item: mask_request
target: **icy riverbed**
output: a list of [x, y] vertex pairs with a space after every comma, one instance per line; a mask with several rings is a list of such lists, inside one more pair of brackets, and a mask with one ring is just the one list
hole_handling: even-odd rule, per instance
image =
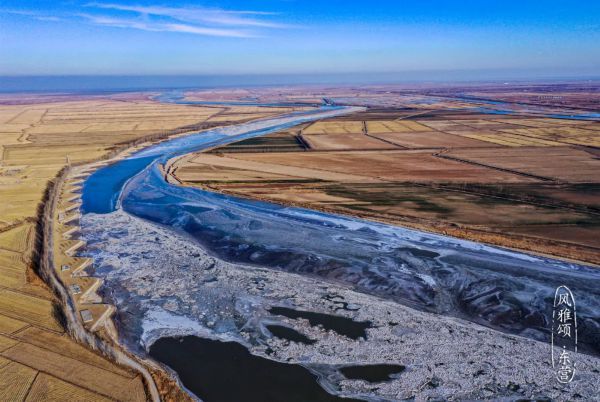
[[[118, 307], [117, 321], [123, 343], [137, 353], [145, 354], [153, 342], [162, 337], [189, 335], [242, 343], [255, 355], [283, 362], [302, 364], [319, 375], [321, 385], [330, 392], [371, 400], [382, 400], [442, 398], [476, 399], [494, 396], [572, 399], [579, 395], [588, 400], [598, 398], [599, 359], [577, 353], [577, 381], [565, 386], [558, 386], [550, 361], [550, 349], [548, 344], [499, 332], [464, 320], [419, 311], [382, 298], [358, 292], [314, 277], [242, 264], [229, 263], [207, 253], [191, 238], [117, 210], [109, 214], [87, 214], [82, 217], [83, 236], [88, 243], [87, 254], [95, 259], [95, 275], [106, 279], [102, 289], [105, 299]], [[371, 322], [364, 339], [354, 340], [333, 330], [313, 325], [306, 319], [293, 319], [268, 312], [275, 306], [285, 307], [298, 311], [310, 311], [350, 318], [356, 322]], [[348, 380], [338, 371], [343, 366], [376, 363], [404, 365], [405, 370], [388, 381], [374, 384], [363, 380]], [[267, 325], [279, 325], [291, 328], [316, 342], [305, 344], [274, 337], [267, 329]]]
[[[244, 356], [237, 343], [253, 353], [244, 357], [254, 362], [248, 367], [262, 367], [276, 361], [296, 367], [307, 381], [317, 381], [331, 394], [374, 400], [445, 398], [476, 399], [491, 397], [527, 398], [597, 399], [598, 358], [577, 353], [577, 381], [563, 387], [556, 380], [551, 364], [549, 338], [554, 290], [561, 285], [569, 286], [577, 300], [578, 337], [580, 350], [597, 356], [600, 332], [600, 272], [594, 268], [389, 225], [237, 198], [167, 183], [160, 165], [179, 155], [280, 130], [304, 122], [350, 112], [351, 108], [325, 108], [203, 132], [162, 142], [95, 172], [84, 183], [80, 234], [87, 244], [85, 255], [95, 259], [89, 273], [106, 280], [100, 290], [105, 300], [117, 306], [116, 320], [123, 344], [139, 355], [147, 355], [155, 344], [165, 345], [185, 356], [185, 347], [200, 348], [210, 340], [233, 341], [232, 350], [223, 343], [223, 353], [234, 351], [236, 356]], [[392, 368], [398, 369], [386, 379], [373, 381], [372, 375]], [[182, 345], [170, 342], [191, 334], [198, 338], [181, 338]], [[305, 390], [300, 384], [287, 395]]]

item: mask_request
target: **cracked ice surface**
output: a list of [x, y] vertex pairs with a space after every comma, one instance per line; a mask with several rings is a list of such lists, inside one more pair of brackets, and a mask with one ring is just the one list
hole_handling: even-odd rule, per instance
[[[88, 243], [87, 254], [95, 259], [95, 275], [106, 279], [101, 291], [106, 299], [118, 308], [117, 322], [122, 342], [136, 353], [145, 354], [151, 344], [160, 337], [189, 334], [223, 340], [234, 340], [243, 344], [254, 354], [283, 362], [299, 363], [320, 374], [320, 381], [325, 388], [336, 393], [374, 400], [445, 398], [453, 397], [459, 399], [545, 397], [556, 399], [571, 399], [579, 395], [587, 400], [598, 399], [600, 395], [596, 386], [600, 381], [598, 358], [581, 354], [574, 355], [578, 371], [576, 381], [564, 387], [557, 384], [550, 361], [550, 345], [503, 333], [460, 319], [416, 310], [376, 296], [354, 291], [344, 285], [316, 277], [225, 261], [210, 255], [192, 238], [117, 210], [105, 215], [86, 214], [82, 218], [83, 237]], [[367, 339], [353, 340], [334, 332], [310, 325], [307, 320], [294, 320], [269, 314], [271, 306], [285, 306], [299, 310], [320, 312], [348, 317], [358, 321], [372, 321], [372, 327], [367, 330]], [[407, 369], [391, 381], [374, 385], [363, 381], [344, 379], [336, 369], [342, 364], [388, 363], [405, 365]], [[268, 323], [289, 326], [317, 342], [310, 345], [285, 341], [271, 336], [265, 327]], [[340, 300], [348, 304], [352, 309], [340, 309]]]

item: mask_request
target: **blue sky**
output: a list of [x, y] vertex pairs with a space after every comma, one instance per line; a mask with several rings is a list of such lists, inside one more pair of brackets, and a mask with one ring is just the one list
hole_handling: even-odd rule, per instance
[[141, 74], [266, 74], [384, 72], [465, 70], [542, 71], [559, 75], [600, 75], [600, 1], [551, 1], [523, 0], [435, 1], [431, 0], [409, 1], [298, 0], [194, 1], [53, 1], [3, 0], [0, 4], [0, 75]]

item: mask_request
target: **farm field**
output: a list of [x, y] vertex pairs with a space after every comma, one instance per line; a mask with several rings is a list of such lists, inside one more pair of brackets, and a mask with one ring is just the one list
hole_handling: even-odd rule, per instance
[[[258, 139], [243, 141], [213, 150], [208, 154], [195, 154], [176, 161], [171, 172], [183, 183], [241, 196], [341, 213], [443, 233], [465, 238], [600, 264], [600, 195], [598, 188], [600, 165], [597, 148], [576, 143], [571, 139], [584, 136], [590, 144], [600, 139], [597, 122], [560, 119], [523, 117], [514, 115], [492, 115], [442, 110], [432, 110], [417, 114], [391, 108], [379, 108], [319, 122]], [[282, 152], [277, 149], [283, 138], [301, 140], [304, 147], [291, 147]]]
[[379, 181], [403, 181], [426, 182], [434, 181], [453, 182], [463, 182], [467, 180], [474, 182], [526, 182], [532, 179], [505, 172], [492, 170], [479, 166], [436, 157], [432, 152], [417, 150], [383, 152], [375, 151], [360, 151], [321, 153], [311, 152], [294, 155], [273, 153], [263, 154], [242, 154], [231, 157], [240, 161], [240, 166], [244, 165], [244, 161], [249, 161], [288, 167], [287, 171], [293, 173], [293, 168], [301, 168], [305, 166], [310, 166], [316, 169], [328, 172], [345, 173], [375, 179]]
[[390, 120], [386, 121], [370, 121], [366, 122], [366, 128], [369, 133], [399, 133], [416, 132], [431, 131], [428, 127], [421, 124], [415, 121], [411, 120]]
[[0, 400], [96, 400], [142, 401], [148, 398], [140, 375], [116, 364], [78, 344], [64, 331], [59, 301], [36, 273], [39, 206], [43, 203], [48, 185], [66, 165], [101, 159], [130, 143], [150, 141], [170, 135], [278, 114], [280, 109], [259, 108], [240, 108], [239, 113], [236, 107], [205, 107], [159, 104], [139, 94], [109, 96], [37, 97], [30, 95], [0, 105], [0, 233], [0, 387], [3, 391]]
[[462, 136], [444, 133], [436, 131], [428, 131], [426, 132], [385, 133], [371, 134], [371, 137], [377, 138], [396, 145], [403, 148], [442, 148], [447, 147], [450, 143], [454, 147], [491, 147], [494, 145], [483, 141]]
[[517, 148], [504, 149], [468, 149], [452, 150], [443, 155], [501, 168], [525, 173], [547, 178], [548, 180], [572, 183], [589, 183], [598, 180], [600, 169], [600, 161], [596, 151], [559, 146], [541, 149], [537, 147], [525, 146]]
[[477, 119], [428, 120], [422, 122], [429, 127], [451, 134], [509, 147], [534, 146], [542, 147], [567, 145], [580, 145], [597, 146], [599, 126], [596, 122], [561, 119], [549, 119], [545, 118], [533, 119], [525, 119], [513, 117], [505, 117], [485, 120]]
[[302, 135], [303, 140], [307, 143], [312, 150], [335, 150], [374, 149], [398, 149], [399, 147], [386, 141], [382, 141], [378, 138], [368, 137], [361, 133], [349, 133], [345, 134], [332, 134], [310, 135]]
[[355, 133], [361, 133], [363, 130], [363, 125], [361, 121], [353, 121], [338, 120], [332, 121], [319, 122], [312, 124], [308, 127], [303, 130], [303, 134], [332, 134]]
[[264, 152], [276, 152], [299, 151], [306, 149], [308, 147], [302, 141], [300, 135], [301, 131], [301, 127], [285, 131], [260, 137], [249, 139], [245, 141], [232, 144], [228, 146], [227, 151], [228, 153], [237, 152], [256, 152], [257, 149], [261, 149]]

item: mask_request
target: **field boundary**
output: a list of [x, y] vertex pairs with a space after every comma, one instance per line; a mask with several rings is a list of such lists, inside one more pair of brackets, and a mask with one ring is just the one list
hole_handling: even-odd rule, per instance
[[56, 274], [54, 263], [54, 215], [57, 208], [60, 191], [72, 169], [67, 167], [61, 170], [55, 179], [51, 181], [46, 191], [45, 202], [42, 208], [42, 217], [40, 221], [40, 242], [41, 250], [39, 262], [40, 262], [38, 273], [53, 290], [59, 298], [65, 317], [65, 323], [68, 333], [76, 340], [119, 364], [130, 368], [141, 374], [151, 401], [161, 401], [160, 395], [153, 378], [148, 369], [141, 363], [121, 350], [101, 339], [85, 329], [78, 318], [77, 310], [62, 281]]
[[448, 150], [444, 150], [433, 154], [433, 156], [444, 159], [458, 162], [482, 167], [496, 170], [504, 172], [534, 179], [542, 181], [549, 182], [560, 183], [560, 181], [556, 179], [547, 177], [514, 170], [486, 164], [478, 162], [452, 156], [444, 154]]

